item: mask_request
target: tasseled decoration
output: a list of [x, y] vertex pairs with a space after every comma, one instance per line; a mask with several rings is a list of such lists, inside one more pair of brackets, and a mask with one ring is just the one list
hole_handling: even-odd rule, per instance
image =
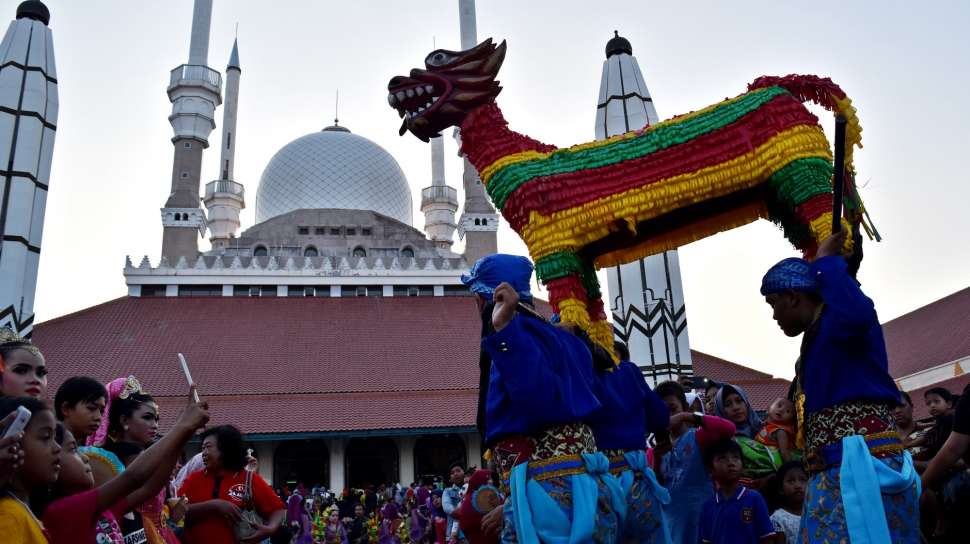
[[[745, 94], [640, 130], [561, 149], [512, 131], [495, 103], [474, 110], [462, 123], [462, 150], [477, 169], [492, 201], [529, 248], [540, 281], [548, 287], [550, 301], [562, 320], [580, 326], [599, 346], [612, 350], [612, 335], [593, 268], [628, 263], [765, 217], [778, 224], [791, 244], [811, 258], [831, 227], [832, 152], [816, 117], [802, 103], [811, 101], [846, 118], [846, 185], [843, 223], [850, 228], [861, 223], [868, 235], [879, 236], [867, 221], [867, 214], [854, 183], [853, 149], [861, 146], [861, 129], [853, 103], [831, 79], [814, 76], [790, 75], [783, 77], [761, 77], [750, 84]], [[850, 253], [853, 242], [849, 237], [843, 251]]]

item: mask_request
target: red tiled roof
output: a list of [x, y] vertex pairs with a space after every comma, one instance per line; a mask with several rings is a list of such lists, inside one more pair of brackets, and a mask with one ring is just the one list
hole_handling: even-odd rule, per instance
[[[473, 427], [478, 393], [477, 389], [387, 392], [272, 395], [235, 395], [205, 398], [210, 402], [211, 425], [234, 424], [247, 434], [306, 433], [346, 432], [401, 429], [415, 429]], [[155, 397], [161, 408], [161, 418], [165, 428], [176, 420], [185, 402], [184, 397]]]
[[[247, 432], [266, 432], [295, 425], [287, 414], [303, 414], [295, 418], [318, 418], [298, 424], [312, 430], [385, 429], [397, 424], [409, 427], [475, 425], [474, 397], [477, 393], [480, 322], [472, 297], [301, 298], [198, 297], [148, 298], [124, 297], [37, 325], [32, 340], [42, 349], [52, 370], [49, 389], [52, 393], [70, 375], [88, 375], [104, 382], [130, 373], [138, 377], [148, 391], [161, 398], [181, 396], [187, 387], [175, 353], [184, 352], [201, 393], [209, 399], [216, 418], [224, 414]], [[452, 404], [450, 390], [462, 401]]]
[[[173, 422], [184, 404], [185, 380], [175, 355], [181, 351], [188, 360], [201, 394], [210, 402], [214, 424], [233, 422], [247, 433], [325, 432], [474, 426], [477, 394], [480, 321], [472, 297], [251, 298], [247, 297], [124, 297], [36, 325], [32, 339], [43, 351], [52, 370], [49, 386], [51, 395], [66, 377], [85, 374], [104, 382], [128, 374], [136, 375], [162, 407], [163, 427]], [[695, 374], [744, 386], [757, 409], [763, 409], [787, 389], [787, 381], [693, 350]], [[536, 300], [539, 313], [552, 313], [546, 302]]]
[[883, 325], [891, 375], [897, 379], [925, 369], [951, 362], [966, 356], [970, 355], [970, 287], [964, 289], [888, 322]]
[[691, 350], [693, 368], [695, 376], [711, 378], [718, 382], [727, 382], [731, 383], [742, 380], [759, 380], [772, 379], [771, 375], [695, 350]]
[[908, 392], [913, 402], [913, 410], [914, 418], [919, 419], [925, 418], [930, 416], [924, 401], [924, 395], [927, 390], [934, 387], [943, 387], [947, 389], [952, 393], [956, 395], [962, 394], [965, 388], [970, 382], [970, 372], [950, 379]]
[[755, 410], [767, 410], [773, 401], [779, 398], [787, 397], [791, 382], [781, 378], [768, 378], [770, 379], [746, 380], [740, 380], [731, 382], [727, 382], [743, 388]]

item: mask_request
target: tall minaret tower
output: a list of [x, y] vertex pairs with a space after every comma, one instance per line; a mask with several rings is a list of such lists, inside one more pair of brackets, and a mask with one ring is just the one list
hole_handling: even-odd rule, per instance
[[240, 226], [240, 212], [245, 207], [244, 186], [234, 180], [234, 155], [237, 141], [236, 130], [241, 69], [238, 54], [238, 42], [234, 42], [226, 72], [225, 103], [223, 107], [223, 127], [219, 168], [219, 178], [206, 184], [203, 201], [208, 211], [208, 225], [212, 250], [224, 250]]
[[[487, 196], [478, 173], [468, 160], [463, 157], [464, 168], [463, 173], [463, 184], [465, 199], [461, 216], [459, 220], [459, 236], [465, 238], [466, 242], [464, 256], [471, 266], [480, 258], [497, 252], [497, 234], [499, 217]], [[459, 0], [460, 33], [462, 50], [470, 49], [478, 45], [475, 0]], [[460, 139], [460, 133], [456, 128], [455, 135]]]
[[444, 250], [449, 250], [453, 243], [453, 236], [456, 228], [455, 217], [458, 208], [457, 191], [446, 184], [444, 170], [444, 142], [442, 137], [438, 135], [430, 140], [432, 176], [431, 186], [422, 190], [421, 210], [425, 217], [425, 232], [438, 248]]
[[25, 1], [18, 6], [15, 20], [10, 23], [0, 46], [0, 327], [8, 327], [18, 334], [29, 337], [33, 329], [34, 317], [33, 308], [58, 111], [58, 96], [52, 34], [48, 26], [51, 14], [41, 1]]
[[[629, 347], [632, 360], [640, 366], [646, 378], [654, 384], [685, 374], [693, 374], [678, 253], [674, 250], [651, 256], [636, 262], [610, 268], [607, 272], [609, 300], [613, 318], [615, 336]], [[640, 129], [658, 122], [658, 116], [629, 41], [616, 34], [607, 44], [595, 123], [596, 139], [602, 139]]]
[[167, 93], [173, 105], [169, 120], [173, 128], [174, 155], [171, 192], [161, 212], [163, 227], [162, 255], [173, 264], [182, 257], [191, 261], [197, 258], [199, 236], [206, 231], [206, 218], [199, 202], [203, 150], [208, 147], [208, 136], [215, 127], [214, 110], [221, 103], [221, 74], [207, 65], [212, 0], [195, 0], [194, 4], [189, 57], [188, 63], [172, 69]]

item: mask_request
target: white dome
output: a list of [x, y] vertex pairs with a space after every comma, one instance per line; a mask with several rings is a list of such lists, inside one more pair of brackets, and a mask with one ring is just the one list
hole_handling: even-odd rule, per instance
[[412, 204], [410, 188], [404, 173], [393, 157], [379, 145], [342, 127], [329, 127], [322, 131], [306, 135], [287, 144], [274, 155], [262, 174], [257, 192], [255, 218], [257, 223], [299, 209], [350, 209], [374, 211], [412, 226]]

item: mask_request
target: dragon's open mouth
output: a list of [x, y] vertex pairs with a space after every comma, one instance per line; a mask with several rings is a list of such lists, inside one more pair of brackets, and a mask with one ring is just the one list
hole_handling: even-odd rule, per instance
[[388, 101], [391, 107], [395, 108], [398, 112], [400, 117], [411, 119], [422, 115], [434, 109], [439, 98], [432, 84], [418, 82], [418, 84], [404, 88], [400, 88], [388, 94]]

